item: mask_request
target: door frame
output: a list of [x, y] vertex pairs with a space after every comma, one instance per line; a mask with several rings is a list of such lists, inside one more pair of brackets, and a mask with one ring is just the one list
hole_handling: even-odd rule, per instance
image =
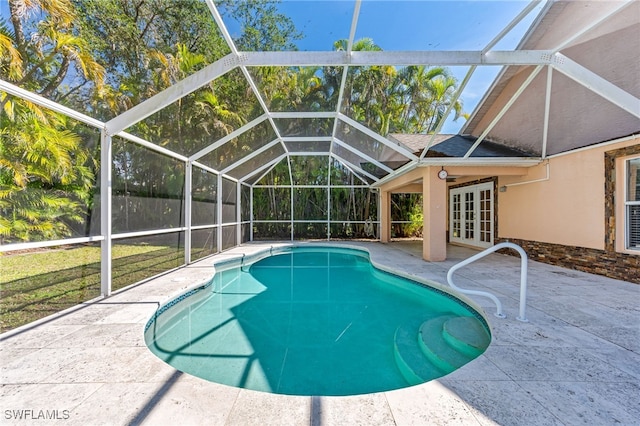
[[[494, 245], [496, 222], [495, 214], [496, 210], [495, 189], [495, 178], [491, 180], [472, 184], [452, 187], [449, 188], [448, 216], [449, 220], [449, 242], [464, 245], [482, 248], [490, 247]], [[489, 201], [489, 212], [485, 211], [483, 217], [481, 209], [481, 201]], [[465, 208], [469, 203], [473, 203], [473, 212], [471, 212], [471, 220], [466, 220], [468, 216]], [[481, 200], [481, 191], [489, 190], [488, 199]], [[481, 222], [483, 219], [486, 226], [487, 220], [489, 229], [481, 229]], [[471, 194], [471, 198], [467, 199], [467, 194]]]

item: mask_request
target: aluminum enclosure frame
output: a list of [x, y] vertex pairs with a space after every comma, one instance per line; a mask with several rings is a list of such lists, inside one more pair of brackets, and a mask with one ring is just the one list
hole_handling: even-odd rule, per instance
[[[101, 241], [101, 295], [111, 295], [112, 253], [112, 240], [135, 236], [154, 235], [164, 232], [185, 232], [185, 265], [191, 262], [191, 230], [217, 228], [217, 248], [221, 251], [224, 226], [236, 226], [236, 243], [240, 243], [242, 226], [241, 193], [243, 185], [250, 188], [250, 226], [253, 231], [253, 190], [256, 185], [246, 182], [252, 178], [257, 183], [278, 164], [286, 158], [291, 172], [290, 157], [312, 153], [289, 151], [285, 142], [305, 140], [281, 135], [274, 120], [284, 118], [324, 118], [334, 120], [332, 135], [325, 138], [330, 144], [329, 151], [318, 154], [339, 162], [366, 185], [369, 178], [372, 189], [419, 166], [445, 164], [474, 165], [486, 161], [471, 157], [472, 153], [539, 72], [546, 68], [547, 74], [542, 152], [541, 157], [504, 159], [498, 162], [527, 167], [537, 164], [546, 157], [552, 69], [558, 71], [636, 117], [640, 118], [640, 99], [560, 53], [563, 48], [589, 30], [624, 10], [633, 1], [628, 1], [606, 15], [579, 29], [555, 48], [547, 50], [492, 51], [492, 47], [542, 2], [533, 0], [483, 50], [465, 51], [391, 51], [369, 52], [352, 50], [362, 0], [356, 0], [346, 51], [322, 52], [243, 52], [238, 50], [213, 1], [205, 1], [229, 48], [231, 53], [107, 122], [98, 120], [0, 79], [0, 90], [72, 118], [100, 130], [101, 164], [112, 164], [112, 137], [118, 137], [181, 162], [185, 164], [184, 226], [169, 229], [117, 234], [112, 234], [112, 184], [111, 167], [101, 167], [101, 230], [99, 236], [5, 245], [0, 247], [0, 252], [59, 245]], [[424, 149], [419, 156], [402, 146], [371, 130], [341, 112], [348, 67], [372, 65], [406, 66], [411, 65], [464, 65], [470, 68], [456, 96], [460, 96], [469, 78], [479, 66], [533, 66], [533, 72], [463, 158], [426, 158], [431, 142]], [[202, 87], [236, 69], [240, 69], [263, 110], [263, 114], [190, 156], [182, 155], [126, 132], [128, 128]], [[270, 112], [248, 70], [251, 67], [268, 66], [344, 66], [336, 110], [319, 112]], [[219, 171], [198, 162], [202, 157], [266, 121], [277, 137]], [[217, 224], [193, 226], [191, 222], [192, 202], [192, 173], [194, 166], [214, 175], [217, 180]], [[337, 130], [341, 122], [352, 127], [383, 145], [397, 155], [407, 159], [407, 164], [395, 170], [377, 159], [340, 139]], [[222, 179], [227, 179], [236, 185], [236, 217], [234, 222], [222, 223]], [[285, 153], [266, 162], [240, 178], [234, 178], [228, 174], [247, 161], [259, 158], [261, 153], [280, 144]], [[333, 151], [338, 147], [348, 150], [388, 173], [383, 177], [376, 176]], [[451, 111], [449, 107], [438, 126], [439, 130]], [[544, 14], [549, 6], [545, 6], [540, 14]], [[308, 141], [321, 139], [309, 137]]]

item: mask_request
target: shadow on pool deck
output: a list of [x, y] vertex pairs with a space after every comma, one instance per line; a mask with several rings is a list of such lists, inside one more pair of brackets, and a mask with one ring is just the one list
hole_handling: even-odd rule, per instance
[[[302, 425], [363, 424], [493, 424], [510, 425], [637, 424], [640, 414], [637, 402], [640, 389], [640, 285], [628, 283], [530, 261], [529, 270], [528, 324], [516, 321], [519, 290], [519, 258], [494, 254], [455, 273], [458, 286], [493, 291], [502, 301], [507, 319], [496, 319], [492, 314], [495, 310], [490, 300], [474, 296], [473, 301], [485, 308], [493, 333], [493, 343], [482, 356], [453, 373], [435, 381], [396, 391], [347, 397], [303, 397], [276, 395], [240, 389], [208, 382], [177, 371], [152, 355], [143, 342], [143, 327], [158, 306], [186, 287], [211, 277], [211, 258], [121, 292], [109, 298], [0, 336], [0, 405], [4, 424], [48, 424], [40, 416], [59, 416], [63, 424], [298, 424]], [[444, 284], [447, 270], [453, 263], [477, 253], [471, 249], [449, 246], [449, 259], [441, 263], [423, 262], [415, 246], [405, 243], [352, 243], [370, 250], [374, 262]], [[272, 244], [248, 244], [224, 253], [249, 253]]]

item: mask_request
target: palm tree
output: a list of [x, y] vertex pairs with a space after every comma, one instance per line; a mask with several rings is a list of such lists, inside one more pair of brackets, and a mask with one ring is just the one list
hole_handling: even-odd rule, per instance
[[[349, 68], [342, 100], [342, 111], [350, 112], [354, 108], [358, 110], [360, 119], [363, 123], [375, 129], [377, 126], [373, 125], [370, 114], [368, 112], [368, 107], [383, 90], [384, 82], [379, 79], [388, 71], [387, 67], [372, 66], [374, 67], [353, 67]], [[354, 42], [352, 46], [352, 51], [381, 51], [380, 46], [376, 45], [371, 38], [362, 38]], [[333, 47], [335, 51], [346, 51], [348, 47], [348, 40], [343, 39], [335, 41]], [[339, 93], [340, 80], [336, 78], [329, 82], [336, 85], [332, 91], [333, 96], [337, 97]], [[331, 69], [326, 73], [330, 76], [341, 76], [340, 72]]]
[[[399, 74], [398, 91], [403, 100], [404, 107], [398, 125], [398, 131], [417, 133], [428, 133], [434, 131], [453, 99], [456, 89], [457, 82], [448, 69], [442, 67], [410, 66], [404, 68]], [[455, 112], [455, 119], [459, 118], [462, 113], [462, 103], [459, 99], [452, 105]]]
[[70, 129], [71, 125], [65, 117], [26, 102], [8, 102], [12, 114], [3, 114], [0, 120], [2, 140], [0, 144], [0, 217], [0, 239], [26, 241], [40, 238], [55, 239], [71, 235], [71, 224], [82, 222], [93, 184], [94, 177], [87, 150], [81, 147], [81, 138]]
[[[28, 101], [0, 92], [0, 102], [3, 112], [0, 117], [0, 239], [6, 241], [61, 238], [71, 235], [74, 223], [82, 222], [89, 202], [94, 181], [94, 167], [88, 151], [82, 144], [82, 139], [74, 130], [76, 124], [61, 115], [40, 107]], [[0, 27], [0, 78], [55, 100], [63, 94], [58, 90], [68, 74], [70, 65], [75, 66], [81, 75], [99, 90], [102, 86], [105, 70], [91, 57], [85, 41], [74, 33], [73, 25], [76, 18], [72, 4], [67, 0], [9, 0], [11, 30], [5, 25]], [[26, 25], [36, 10], [43, 15], [36, 25]]]
[[292, 89], [289, 94], [294, 110], [299, 111], [317, 111], [323, 109], [325, 102], [322, 79], [319, 73], [320, 67], [300, 67], [292, 71]]
[[[74, 33], [75, 10], [69, 0], [9, 0], [10, 20], [14, 29], [9, 35], [6, 28], [3, 32], [5, 37], [4, 43], [0, 40], [0, 44], [8, 44], [6, 38], [12, 38], [13, 49], [18, 52], [23, 70], [18, 73], [14, 71], [11, 81], [18, 85], [52, 99], [56, 99], [62, 95], [56, 92], [69, 73], [69, 66], [74, 65], [83, 77], [94, 84], [99, 91], [104, 81], [104, 69], [93, 57], [86, 41]], [[44, 16], [39, 22], [34, 33], [27, 33], [24, 24], [37, 10]], [[15, 56], [11, 62], [14, 68], [18, 63]], [[12, 49], [5, 48], [10, 54]]]
[[[425, 128], [426, 132], [433, 132], [440, 121], [444, 118], [444, 114], [446, 110], [453, 101], [453, 97], [455, 93], [457, 82], [455, 78], [447, 74], [430, 80], [429, 89], [431, 96], [431, 118]], [[454, 120], [456, 120], [462, 115], [462, 101], [458, 99], [453, 104], [453, 110], [455, 113]]]

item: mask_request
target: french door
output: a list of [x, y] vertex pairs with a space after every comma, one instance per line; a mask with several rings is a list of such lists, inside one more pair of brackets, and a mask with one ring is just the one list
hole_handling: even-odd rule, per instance
[[449, 213], [449, 230], [450, 242], [455, 242], [485, 248], [493, 245], [493, 227], [494, 229], [493, 182], [457, 188], [450, 190]]

